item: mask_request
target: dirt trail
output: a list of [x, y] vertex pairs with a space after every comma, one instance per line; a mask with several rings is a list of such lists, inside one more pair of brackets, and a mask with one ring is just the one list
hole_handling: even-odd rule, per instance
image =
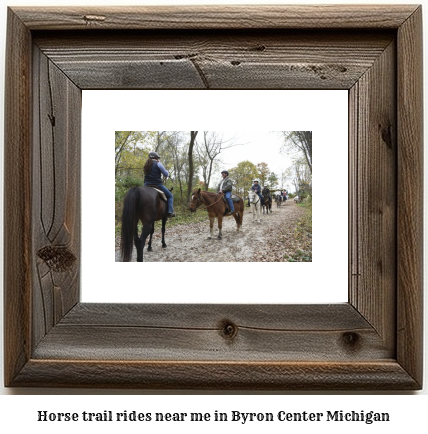
[[[164, 250], [161, 246], [161, 237], [160, 230], [156, 230], [152, 242], [153, 251], [148, 253], [145, 247], [144, 254], [144, 262], [242, 262], [253, 261], [262, 244], [266, 244], [266, 237], [271, 236], [276, 227], [288, 220], [297, 220], [302, 213], [301, 209], [291, 200], [279, 207], [274, 203], [272, 209], [272, 213], [268, 215], [262, 215], [262, 223], [253, 223], [251, 209], [245, 206], [243, 224], [241, 230], [237, 232], [235, 219], [231, 216], [223, 218], [223, 238], [218, 240], [217, 219], [214, 225], [214, 239], [208, 239], [209, 231], [209, 221], [184, 225], [169, 228], [167, 223], [165, 240], [168, 247]], [[136, 261], [136, 251], [134, 246], [133, 257], [132, 261]], [[116, 251], [116, 261], [120, 261], [119, 251]]]

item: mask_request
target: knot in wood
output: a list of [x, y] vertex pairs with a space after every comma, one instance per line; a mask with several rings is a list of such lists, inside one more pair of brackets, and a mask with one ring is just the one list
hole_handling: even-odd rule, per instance
[[67, 247], [59, 246], [50, 246], [50, 245], [42, 248], [37, 251], [37, 256], [41, 258], [52, 271], [60, 272], [64, 272], [70, 269], [76, 260], [75, 256]]
[[341, 340], [343, 345], [349, 350], [354, 350], [358, 349], [361, 343], [361, 341], [360, 337], [357, 333], [353, 332], [346, 332], [342, 334], [342, 338]]
[[236, 336], [238, 331], [238, 327], [235, 324], [228, 320], [224, 320], [219, 324], [220, 334], [226, 339], [232, 339]]
[[105, 16], [93, 15], [86, 15], [83, 18], [85, 22], [86, 21], [87, 25], [90, 22], [102, 22], [106, 20], [106, 18]]
[[266, 46], [259, 44], [261, 45], [258, 45], [254, 47], [249, 48], [248, 50], [251, 51], [264, 51], [266, 50]]

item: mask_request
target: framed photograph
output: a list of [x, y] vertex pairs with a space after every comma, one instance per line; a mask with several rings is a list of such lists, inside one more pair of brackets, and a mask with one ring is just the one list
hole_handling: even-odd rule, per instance
[[[107, 90], [85, 90], [82, 94], [82, 111], [81, 270], [81, 289], [80, 298], [81, 302], [136, 303], [210, 303], [246, 304], [333, 303], [347, 302], [348, 238], [348, 90], [219, 90], [215, 92], [200, 90]], [[288, 199], [280, 204], [274, 203], [267, 215], [259, 206], [260, 222], [252, 214], [257, 209], [245, 200], [242, 229], [236, 231], [236, 221], [232, 216], [223, 218], [223, 239], [217, 240], [217, 222], [212, 226], [215, 236], [211, 237], [207, 207], [201, 206], [191, 213], [186, 197], [187, 185], [181, 164], [187, 169], [190, 130], [180, 131], [184, 125], [199, 125], [208, 131], [197, 131], [195, 162], [205, 164], [204, 146], [218, 146], [213, 153], [220, 152], [221, 163], [209, 174], [210, 166], [206, 167], [205, 177], [213, 192], [220, 181], [220, 171], [227, 169], [233, 182], [233, 193], [248, 198], [253, 179], [266, 179], [268, 171], [282, 176], [279, 182], [291, 191]], [[142, 175], [148, 152], [154, 150], [160, 154], [162, 163], [172, 175], [173, 180], [167, 179], [163, 183], [175, 193], [173, 204], [177, 217], [167, 221], [165, 238], [167, 249], [161, 246], [161, 225], [156, 223], [151, 253], [146, 249], [143, 261], [151, 262], [150, 271], [141, 280], [141, 269], [120, 261], [123, 200], [127, 192], [144, 182]], [[294, 148], [285, 144], [284, 133], [278, 128], [302, 130], [312, 128], [315, 144], [328, 143], [328, 153], [322, 145], [314, 147], [312, 160], [316, 162], [312, 173]], [[113, 249], [112, 236], [94, 237], [94, 232], [112, 235], [113, 219], [100, 217], [100, 208], [105, 216], [115, 215], [115, 264], [106, 268], [105, 263], [111, 263]], [[294, 192], [307, 181], [311, 198], [300, 204]], [[112, 154], [106, 151], [106, 144], [111, 143], [114, 136], [121, 154], [112, 165]], [[203, 184], [204, 172], [200, 170], [191, 190], [208, 189]], [[157, 132], [130, 131], [143, 125], [160, 126], [162, 130]], [[227, 286], [208, 278], [214, 273], [227, 279]], [[158, 279], [166, 270], [170, 277], [166, 282]], [[93, 191], [94, 178], [103, 186]], [[273, 196], [276, 187], [270, 180], [268, 186]], [[319, 281], [329, 282], [320, 292]], [[335, 273], [331, 273], [331, 259], [334, 258]], [[131, 259], [135, 263], [137, 256], [135, 247]], [[258, 129], [248, 131], [249, 125], [256, 125]], [[128, 147], [124, 151], [123, 136]], [[156, 286], [156, 291], [146, 290]]]
[[[86, 7], [8, 8], [6, 62], [4, 251], [5, 325], [5, 383], [7, 387], [84, 387], [161, 389], [412, 390], [422, 389], [423, 134], [422, 103], [422, 9], [416, 5], [274, 6]], [[348, 241], [347, 302], [332, 304], [248, 304], [243, 293], [239, 303], [169, 303], [82, 303], [81, 195], [81, 133], [82, 91], [95, 89], [205, 91], [235, 90], [274, 91], [300, 89], [348, 91], [348, 102]], [[319, 280], [319, 292], [329, 285], [328, 279]], [[85, 261], [98, 251], [84, 252]], [[94, 237], [107, 236], [94, 230]]]

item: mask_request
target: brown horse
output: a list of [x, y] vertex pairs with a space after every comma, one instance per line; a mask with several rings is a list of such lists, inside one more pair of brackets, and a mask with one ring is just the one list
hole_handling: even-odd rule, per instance
[[[218, 227], [219, 231], [217, 239], [222, 239], [222, 225], [223, 217], [226, 212], [226, 204], [223, 199], [223, 195], [221, 194], [198, 190], [192, 193], [191, 201], [189, 206], [190, 212], [196, 212], [196, 209], [200, 206], [206, 208], [209, 216], [210, 224], [210, 231], [209, 240], [213, 237], [214, 218], [218, 218]], [[234, 210], [233, 216], [235, 219], [237, 226], [237, 231], [239, 231], [242, 225], [244, 209], [244, 200], [239, 196], [235, 196], [237, 201], [237, 202], [234, 201]]]

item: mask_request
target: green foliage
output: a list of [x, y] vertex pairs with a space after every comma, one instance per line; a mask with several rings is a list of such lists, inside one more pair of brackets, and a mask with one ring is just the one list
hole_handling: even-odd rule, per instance
[[273, 172], [271, 172], [268, 177], [268, 182], [271, 189], [273, 189], [277, 187], [278, 183], [279, 180], [277, 175]]
[[149, 145], [154, 136], [155, 132], [147, 131], [115, 131], [115, 176], [127, 176], [132, 175], [142, 170], [150, 150]]
[[234, 186], [233, 184], [234, 190], [237, 194], [245, 194], [251, 186], [254, 179], [259, 177], [259, 173], [256, 166], [250, 161], [246, 160], [239, 163], [236, 167], [229, 170], [229, 177], [233, 180]]
[[265, 185], [265, 184], [268, 179], [270, 171], [267, 163], [263, 162], [259, 163], [258, 163], [256, 167], [257, 167], [258, 177], [260, 180], [260, 185]]
[[310, 197], [307, 201], [300, 204], [297, 206], [304, 208], [306, 211], [303, 217], [299, 219], [296, 225], [293, 236], [299, 246], [294, 252], [283, 258], [289, 262], [312, 262], [312, 198]]
[[310, 251], [306, 251], [299, 249], [297, 249], [295, 253], [287, 258], [288, 263], [289, 262], [312, 262], [312, 252]]
[[116, 178], [115, 187], [115, 198], [116, 202], [123, 200], [126, 193], [130, 188], [137, 186], [141, 186], [145, 183], [141, 176], [134, 176], [127, 176], [120, 178]]

